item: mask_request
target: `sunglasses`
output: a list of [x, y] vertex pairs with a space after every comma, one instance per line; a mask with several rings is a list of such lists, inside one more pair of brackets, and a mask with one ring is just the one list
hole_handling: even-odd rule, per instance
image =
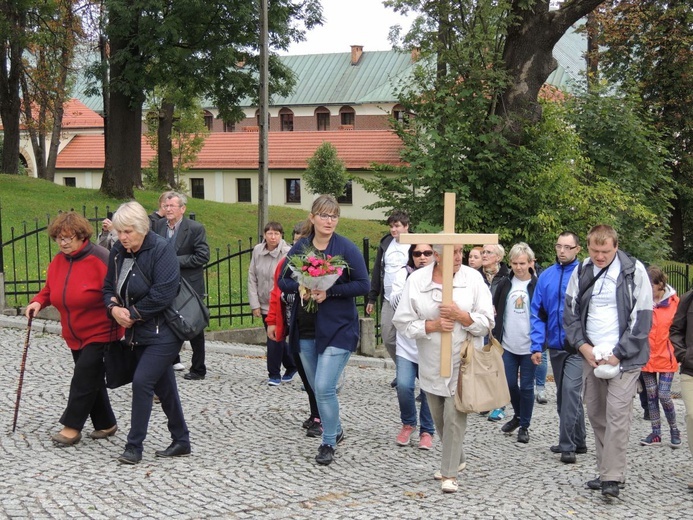
[[413, 257], [418, 258], [422, 256], [428, 257], [432, 256], [434, 252], [432, 250], [429, 250], [425, 251], [413, 251], [412, 254]]

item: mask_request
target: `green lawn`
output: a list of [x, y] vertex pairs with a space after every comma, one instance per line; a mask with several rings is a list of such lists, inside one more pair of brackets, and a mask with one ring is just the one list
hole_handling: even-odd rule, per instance
[[[85, 213], [88, 218], [103, 218], [107, 210], [114, 211], [122, 201], [106, 197], [95, 189], [71, 188], [32, 178], [0, 174], [0, 210], [2, 243], [8, 242], [13, 234], [17, 236], [37, 227], [44, 227], [58, 212], [72, 209]], [[228, 253], [249, 248], [254, 244], [257, 231], [257, 206], [249, 204], [229, 204], [189, 198], [186, 214], [195, 213], [196, 220], [205, 225], [213, 260], [226, 257]], [[6, 283], [16, 280], [31, 280], [35, 282], [21, 288], [27, 295], [15, 301], [7, 301], [8, 305], [13, 307], [25, 305], [32, 294], [41, 288], [38, 280], [45, 278], [46, 267], [58, 249], [49, 239], [45, 231], [17, 246], [13, 256], [6, 247], [2, 258]], [[228, 294], [235, 298], [245, 295], [245, 275], [247, 267], [245, 258], [234, 263], [232, 271], [211, 273], [207, 289], [211, 298], [218, 298]], [[373, 261], [375, 248], [387, 228], [383, 223], [343, 218], [339, 223], [338, 232], [349, 238], [361, 249], [364, 237], [370, 238], [371, 248], [370, 260]], [[306, 211], [272, 205], [269, 209], [269, 219], [282, 223], [288, 237], [294, 224], [307, 216]], [[139, 190], [134, 197], [150, 212], [157, 207], [159, 192]], [[216, 329], [242, 326], [231, 320], [213, 320], [209, 328]]]

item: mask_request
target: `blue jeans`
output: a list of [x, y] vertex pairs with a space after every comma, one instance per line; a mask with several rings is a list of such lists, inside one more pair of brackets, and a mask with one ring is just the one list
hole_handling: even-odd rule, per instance
[[[514, 411], [514, 417], [520, 418], [520, 427], [529, 428], [533, 411], [534, 397], [534, 386], [536, 367], [531, 360], [531, 354], [517, 355], [504, 350], [503, 357], [507, 382], [511, 399], [511, 403]], [[520, 381], [518, 388], [518, 372]]]
[[546, 350], [542, 352], [541, 363], [536, 366], [535, 384], [537, 391], [544, 390], [548, 368], [547, 352]]
[[151, 344], [144, 347], [134, 347], [139, 360], [133, 377], [132, 392], [131, 428], [127, 437], [127, 443], [141, 453], [146, 436], [152, 409], [154, 393], [159, 397], [162, 408], [168, 419], [168, 428], [173, 441], [189, 446], [189, 432], [184, 417], [172, 364], [180, 350], [181, 342]]
[[342, 431], [339, 413], [339, 403], [337, 397], [336, 388], [341, 375], [351, 355], [350, 351], [336, 347], [328, 346], [323, 353], [318, 353], [314, 339], [299, 339], [301, 360], [311, 387], [314, 391], [323, 428], [322, 444], [329, 445], [335, 447], [338, 433]]
[[[415, 381], [418, 376], [418, 364], [404, 358], [400, 356], [396, 356], [396, 367], [397, 393], [400, 411], [402, 425], [417, 426], [417, 413], [415, 395]], [[421, 396], [420, 421], [420, 433], [428, 433], [433, 435], [435, 431], [433, 421], [426, 396], [422, 391]]]

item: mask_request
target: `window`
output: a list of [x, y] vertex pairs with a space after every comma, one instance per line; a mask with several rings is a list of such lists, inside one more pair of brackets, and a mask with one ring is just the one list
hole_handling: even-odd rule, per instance
[[290, 109], [286, 108], [282, 108], [279, 112], [280, 122], [280, 131], [293, 131], [293, 113]]
[[345, 186], [344, 194], [337, 198], [338, 203], [343, 204], [353, 204], [352, 181], [348, 181]]
[[65, 177], [64, 180], [64, 185], [67, 187], [76, 187], [76, 178], [74, 177]]
[[[260, 127], [260, 109], [256, 110], [256, 120], [258, 128]], [[270, 128], [270, 124], [271, 116], [269, 112], [267, 114], [267, 126], [268, 132]]]
[[324, 107], [320, 107], [315, 110], [317, 125], [317, 131], [328, 131], [330, 128], [330, 113], [328, 109]]
[[251, 179], [247, 178], [238, 178], [237, 181], [237, 202], [246, 202], [248, 203], [252, 202], [251, 191]]
[[392, 114], [393, 117], [397, 122], [402, 123], [407, 122], [409, 114], [405, 110], [403, 106], [398, 104], [393, 107]]
[[355, 111], [352, 107], [345, 106], [340, 109], [340, 125], [349, 125], [353, 126], [355, 119]]
[[285, 179], [286, 193], [286, 203], [301, 203], [301, 198], [300, 179]]
[[191, 196], [198, 199], [205, 199], [204, 190], [204, 179], [200, 178], [190, 178]]
[[208, 130], [211, 132], [213, 128], [213, 119], [214, 121], [213, 115], [209, 112], [205, 110], [203, 112], [204, 123]]
[[224, 125], [223, 128], [224, 132], [234, 132], [235, 130], [235, 123], [232, 122], [224, 121]]

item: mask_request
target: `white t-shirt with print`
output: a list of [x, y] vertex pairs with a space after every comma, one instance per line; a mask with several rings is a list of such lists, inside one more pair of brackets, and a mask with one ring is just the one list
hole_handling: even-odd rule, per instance
[[511, 280], [511, 288], [507, 297], [503, 320], [503, 334], [502, 345], [504, 349], [514, 354], [521, 355], [530, 354], [531, 341], [530, 336], [530, 302], [528, 288], [529, 283], [531, 279], [523, 281], [513, 277]]
[[[589, 303], [586, 326], [586, 332], [589, 339], [593, 342], [593, 346], [606, 344], [613, 347], [617, 345], [619, 340], [619, 330], [618, 313], [616, 297], [616, 284], [621, 268], [621, 264], [617, 255], [606, 272], [597, 279], [592, 288], [592, 294]], [[598, 267], [593, 265], [595, 277], [602, 270]]]

